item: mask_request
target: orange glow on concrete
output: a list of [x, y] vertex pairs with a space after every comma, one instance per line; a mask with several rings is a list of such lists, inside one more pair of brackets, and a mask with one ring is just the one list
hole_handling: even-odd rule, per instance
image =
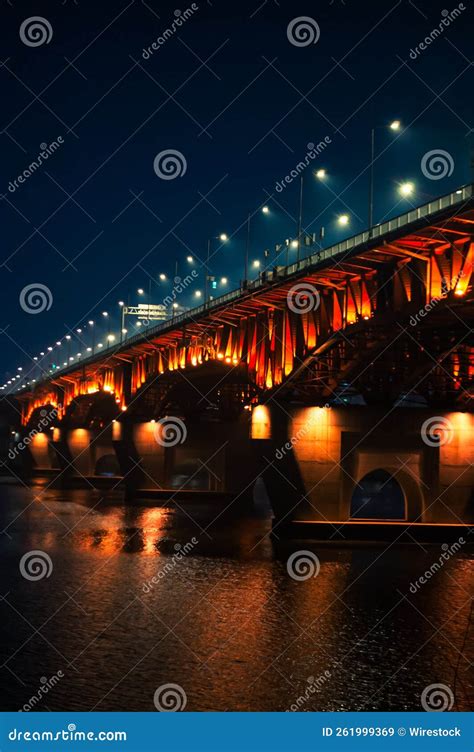
[[271, 424], [270, 411], [265, 405], [257, 405], [252, 412], [251, 433], [251, 439], [271, 439]]

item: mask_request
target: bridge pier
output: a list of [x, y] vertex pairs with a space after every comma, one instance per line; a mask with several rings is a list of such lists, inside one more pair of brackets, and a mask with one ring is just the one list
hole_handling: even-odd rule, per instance
[[[409, 523], [453, 524], [474, 522], [474, 414], [459, 412], [434, 413], [428, 409], [414, 408], [321, 407], [286, 408], [259, 406], [252, 413], [252, 435], [256, 444], [260, 443], [266, 466], [263, 477], [276, 517], [276, 526], [281, 528], [295, 521], [324, 522], [346, 522], [353, 520], [405, 521]], [[438, 432], [432, 430], [433, 425], [441, 428]]]

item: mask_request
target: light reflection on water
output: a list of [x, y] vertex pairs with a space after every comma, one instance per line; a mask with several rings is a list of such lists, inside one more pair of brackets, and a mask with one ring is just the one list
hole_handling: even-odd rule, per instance
[[[455, 690], [456, 710], [469, 710], [474, 702], [473, 678], [465, 659], [473, 660], [472, 624], [455, 682], [455, 669], [467, 628], [469, 600], [474, 595], [473, 560], [466, 549], [452, 559], [414, 595], [408, 588], [439, 556], [441, 548], [397, 547], [336, 547], [313, 543], [271, 544], [269, 519], [241, 518], [231, 510], [213, 525], [208, 524], [219, 510], [206, 505], [179, 510], [146, 506], [124, 506], [119, 495], [103, 500], [98, 492], [27, 489], [2, 485], [0, 511], [2, 535], [2, 593], [10, 592], [3, 607], [2, 661], [7, 661], [2, 683], [2, 709], [19, 709], [38, 689], [41, 679], [62, 670], [66, 674], [35, 710], [153, 710], [154, 689], [168, 681], [182, 685], [188, 697], [187, 710], [285, 710], [305, 692], [308, 677], [330, 673], [330, 678], [303, 704], [302, 710], [419, 710], [422, 688], [440, 681]], [[285, 569], [289, 553], [302, 548], [313, 550], [322, 561], [319, 576], [300, 583], [291, 579]], [[31, 583], [21, 577], [18, 567], [20, 556], [32, 549], [46, 550], [54, 564], [50, 578]], [[178, 546], [187, 546], [194, 536], [198, 543], [177, 561]]]

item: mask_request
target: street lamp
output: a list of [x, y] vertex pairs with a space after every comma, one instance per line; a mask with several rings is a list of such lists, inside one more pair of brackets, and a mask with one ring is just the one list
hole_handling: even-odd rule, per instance
[[[209, 283], [210, 279], [209, 270], [209, 264], [211, 252], [211, 244], [213, 239], [219, 240], [223, 243], [227, 242], [229, 236], [225, 233], [221, 233], [213, 238], [209, 238], [207, 244], [207, 256], [206, 267], [205, 290], [205, 303], [209, 302]], [[201, 293], [198, 290], [199, 294], [198, 296], [196, 292], [196, 297], [200, 297]]]
[[[374, 172], [375, 150], [375, 132], [376, 128], [372, 126], [371, 133], [371, 152], [370, 165], [369, 196], [368, 226], [368, 228], [370, 233], [373, 223], [374, 195]], [[397, 133], [401, 128], [401, 120], [393, 120], [389, 125], [389, 129]]]
[[337, 220], [337, 221], [340, 226], [347, 226], [349, 223], [349, 215], [345, 214], [340, 214]]
[[[250, 250], [250, 233], [251, 219], [253, 215], [249, 211], [247, 219], [247, 227], [246, 248], [245, 255], [244, 278], [244, 286], [246, 286], [248, 279], [249, 258]], [[270, 214], [270, 210], [268, 206], [264, 205], [261, 209], [261, 212], [266, 215]]]
[[408, 196], [412, 195], [415, 189], [413, 182], [408, 181], [400, 184], [398, 189], [400, 194], [404, 197], [408, 197]]
[[323, 168], [321, 168], [317, 170], [315, 174], [316, 177], [321, 180], [325, 178], [327, 173], [326, 174], [326, 170]]
[[[140, 296], [144, 294], [144, 289], [142, 288], [138, 288], [137, 291], [138, 295], [140, 295]], [[160, 277], [161, 279], [161, 274]]]

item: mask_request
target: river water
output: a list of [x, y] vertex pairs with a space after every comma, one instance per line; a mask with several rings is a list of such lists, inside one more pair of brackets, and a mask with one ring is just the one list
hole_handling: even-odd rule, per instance
[[[470, 599], [474, 597], [474, 558], [465, 545], [413, 594], [409, 588], [442, 554], [441, 546], [348, 546], [302, 542], [271, 542], [269, 517], [241, 517], [233, 507], [223, 513], [211, 504], [170, 509], [152, 505], [126, 506], [119, 495], [88, 491], [66, 491], [11, 485], [4, 479], [0, 487], [2, 654], [1, 710], [18, 710], [55, 677], [50, 689], [34, 702], [34, 710], [153, 711], [156, 689], [174, 683], [186, 697], [186, 711], [275, 711], [298, 707], [301, 711], [386, 710], [422, 710], [420, 696], [426, 687], [441, 682], [453, 693], [453, 710], [471, 710], [474, 703], [474, 623], [469, 624]], [[316, 554], [320, 562], [319, 575], [298, 581], [288, 575], [287, 558], [301, 548]], [[34, 549], [46, 553], [50, 560], [49, 575], [32, 581], [20, 573], [21, 557]]]

